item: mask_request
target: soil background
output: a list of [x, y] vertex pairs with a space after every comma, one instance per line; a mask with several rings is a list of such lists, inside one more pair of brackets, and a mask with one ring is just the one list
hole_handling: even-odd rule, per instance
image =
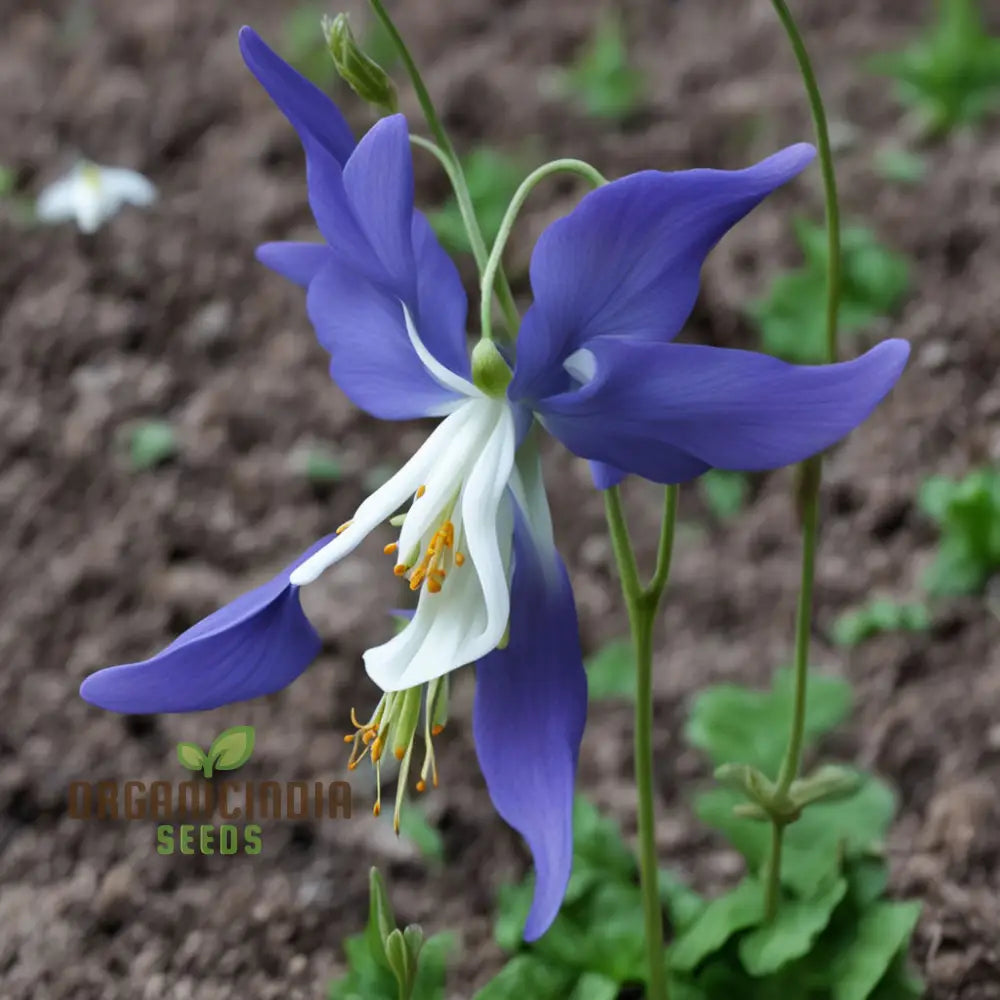
[[[490, 931], [496, 888], [526, 871], [525, 849], [493, 812], [475, 762], [470, 726], [471, 671], [456, 683], [451, 722], [438, 744], [443, 786], [424, 805], [444, 839], [446, 863], [431, 865], [370, 815], [369, 777], [354, 772], [356, 817], [338, 822], [265, 824], [260, 857], [159, 857], [151, 823], [80, 823], [65, 812], [70, 780], [178, 778], [177, 741], [206, 742], [227, 724], [255, 724], [258, 747], [242, 778], [343, 779], [348, 710], [373, 703], [360, 653], [385, 636], [395, 588], [376, 541], [326, 575], [306, 600], [326, 643], [320, 660], [285, 693], [200, 716], [120, 717], [84, 705], [76, 688], [92, 669], [149, 655], [224, 601], [259, 582], [349, 515], [375, 480], [422, 441], [425, 426], [377, 424], [356, 411], [329, 381], [298, 290], [253, 262], [253, 246], [268, 239], [313, 238], [298, 140], [239, 60], [235, 30], [246, 21], [277, 45], [291, 4], [213, 0], [2, 1], [0, 9], [0, 160], [15, 170], [18, 195], [33, 197], [80, 155], [144, 171], [162, 191], [152, 211], [127, 210], [94, 236], [21, 225], [8, 203], [0, 212], [0, 989], [3, 1000], [318, 999], [343, 962], [340, 940], [363, 927], [369, 864], [387, 873], [400, 920], [462, 933], [448, 983], [451, 998], [468, 998], [504, 961]], [[898, 788], [901, 811], [891, 839], [892, 894], [925, 902], [913, 953], [935, 1000], [1000, 998], [1000, 625], [980, 599], [940, 603], [929, 635], [880, 637], [845, 655], [825, 643], [833, 619], [874, 592], [910, 599], [933, 552], [934, 533], [912, 503], [920, 480], [1000, 457], [1000, 132], [997, 121], [925, 148], [930, 174], [917, 188], [880, 180], [872, 164], [878, 149], [913, 138], [887, 82], [864, 71], [866, 55], [904, 43], [930, 13], [928, 1], [827, 0], [798, 4], [836, 127], [845, 215], [866, 221], [914, 263], [913, 289], [897, 319], [855, 345], [895, 332], [913, 341], [913, 360], [894, 395], [828, 462], [817, 595], [815, 660], [850, 677], [858, 697], [853, 722], [826, 751], [872, 768]], [[595, 122], [539, 84], [585, 39], [601, 8], [594, 0], [404, 0], [394, 8], [460, 149], [488, 142], [510, 151], [585, 157], [612, 177], [643, 168], [738, 167], [812, 133], [798, 77], [767, 0], [627, 2], [620, 5], [650, 96], [626, 123]], [[656, 671], [660, 854], [704, 891], [738, 879], [740, 860], [693, 819], [688, 800], [708, 769], [680, 738], [691, 693], [721, 678], [761, 682], [789, 656], [798, 568], [787, 471], [757, 479], [750, 509], [722, 526], [685, 490], [673, 581], [659, 631]], [[741, 223], [712, 256], [687, 337], [737, 347], [755, 343], [740, 306], [796, 257], [789, 216], [822, 211], [816, 168]], [[573, 575], [587, 650], [625, 632], [601, 510], [583, 463], [552, 447], [548, 473], [559, 541]], [[582, 754], [580, 786], [634, 835], [629, 708], [621, 704], [594, 705]], [[172, 420], [181, 441], [177, 459], [153, 471], [131, 473], [121, 453], [122, 429], [151, 416]], [[512, 272], [522, 274], [535, 236], [580, 195], [572, 183], [551, 186], [532, 200], [512, 246]], [[311, 486], [293, 456], [313, 440], [336, 447], [346, 474], [334, 487]], [[631, 482], [627, 495], [645, 556], [655, 541], [657, 493]], [[431, 160], [417, 160], [421, 204], [437, 204], [447, 191]], [[369, 122], [358, 101], [336, 91], [359, 130]]]

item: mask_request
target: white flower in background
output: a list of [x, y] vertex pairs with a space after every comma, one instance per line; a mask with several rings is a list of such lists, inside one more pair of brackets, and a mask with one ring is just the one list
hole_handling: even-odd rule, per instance
[[81, 159], [67, 175], [45, 188], [39, 196], [36, 206], [37, 218], [52, 224], [74, 219], [83, 233], [93, 233], [125, 204], [146, 206], [156, 201], [157, 191], [153, 184], [140, 173], [126, 168], [105, 167]]

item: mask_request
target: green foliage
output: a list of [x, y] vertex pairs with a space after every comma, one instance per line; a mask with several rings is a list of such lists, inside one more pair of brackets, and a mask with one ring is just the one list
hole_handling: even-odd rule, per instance
[[624, 639], [611, 641], [585, 660], [589, 695], [592, 700], [622, 699], [634, 700], [637, 690], [637, 684], [633, 648], [631, 642]]
[[900, 100], [914, 108], [930, 133], [944, 133], [959, 125], [976, 122], [1000, 103], [1000, 38], [989, 34], [984, 24], [979, 0], [938, 0], [936, 19], [928, 27], [924, 35], [902, 51], [877, 57], [872, 64], [875, 70], [893, 77]]
[[160, 420], [149, 420], [134, 425], [127, 433], [129, 467], [135, 472], [149, 470], [165, 463], [175, 456], [180, 451], [174, 429], [168, 422]]
[[345, 975], [329, 985], [328, 1000], [444, 1000], [445, 978], [447, 954], [455, 947], [452, 934], [438, 934], [425, 941], [419, 927], [411, 925], [401, 932], [397, 927], [385, 887], [377, 870], [373, 868], [370, 874], [369, 918], [364, 932], [347, 938], [344, 943], [348, 969]]
[[[696, 797], [696, 812], [704, 822], [723, 833], [744, 858], [750, 874], [730, 892], [708, 903], [683, 926], [668, 951], [669, 966], [697, 1000], [775, 1000], [917, 1000], [922, 987], [907, 971], [905, 957], [920, 905], [882, 900], [889, 874], [880, 849], [894, 812], [894, 795], [876, 778], [828, 766], [792, 785], [792, 799], [812, 802], [785, 830], [782, 866], [782, 898], [774, 921], [765, 920], [762, 883], [770, 851], [771, 825], [748, 817], [746, 797], [732, 787], [714, 788]], [[688, 740], [707, 752], [726, 778], [752, 769], [731, 762], [744, 761], [773, 774], [777, 768], [790, 714], [790, 674], [778, 674], [771, 692], [753, 692], [729, 684], [707, 690], [696, 699], [687, 731]], [[807, 705], [807, 742], [813, 741], [843, 721], [851, 696], [844, 682], [816, 676], [811, 680]], [[839, 797], [831, 802], [824, 791], [833, 789]]]
[[721, 520], [728, 520], [738, 515], [745, 505], [749, 491], [749, 480], [744, 473], [718, 469], [712, 469], [697, 480], [699, 492], [714, 516]]
[[903, 184], [917, 184], [925, 178], [927, 171], [927, 165], [925, 159], [921, 156], [899, 148], [887, 148], [880, 151], [875, 157], [875, 166], [880, 175], [887, 180]]
[[412, 802], [408, 808], [401, 810], [399, 835], [411, 841], [425, 859], [438, 863], [444, 861], [444, 844], [440, 832], [428, 819], [424, 811]]
[[644, 87], [643, 75], [630, 65], [624, 28], [620, 16], [610, 9], [597, 24], [589, 42], [580, 52], [573, 66], [558, 79], [560, 91], [579, 102], [590, 116], [618, 120], [626, 118], [636, 107], [642, 98]]
[[[524, 176], [519, 160], [484, 145], [461, 159], [472, 202], [487, 246], [492, 246], [498, 234], [505, 212]], [[429, 213], [430, 222], [445, 248], [453, 253], [472, 251], [458, 205], [454, 197], [450, 197], [440, 209]]]
[[928, 571], [925, 582], [928, 592], [937, 595], [951, 595], [980, 592], [1000, 565], [1000, 473], [990, 468], [982, 468], [971, 472], [958, 482], [935, 475], [924, 482], [919, 490], [918, 503], [922, 510], [940, 526], [941, 538], [937, 557]]
[[[750, 765], [768, 773], [774, 773], [780, 764], [787, 738], [787, 727], [793, 705], [793, 675], [790, 669], [782, 669], [775, 673], [771, 692], [755, 691], [736, 684], [721, 684], [703, 690], [694, 700], [685, 733], [688, 742], [706, 752], [716, 767], [736, 761]], [[851, 691], [846, 681], [820, 674], [812, 674], [808, 689], [806, 715], [806, 736], [811, 740], [833, 729], [845, 719], [850, 709]]]
[[[776, 277], [767, 296], [751, 304], [750, 315], [760, 330], [764, 350], [776, 356], [796, 363], [819, 363], [825, 360], [825, 314], [822, 305], [825, 299], [826, 269], [829, 256], [825, 228], [800, 218], [795, 221], [796, 236], [805, 256], [804, 266]], [[841, 235], [842, 271], [839, 331], [844, 333], [859, 331], [879, 318], [890, 314], [899, 304], [909, 287], [909, 267], [905, 259], [881, 246], [870, 229], [857, 225], [844, 227]]]
[[918, 632], [926, 631], [930, 626], [931, 620], [927, 605], [920, 603], [901, 604], [887, 598], [874, 598], [865, 606], [842, 614], [833, 625], [832, 638], [835, 643], [842, 646], [854, 646], [877, 634], [895, 631]]
[[320, 87], [327, 85], [337, 76], [328, 48], [322, 27], [323, 18], [326, 11], [322, 6], [306, 4], [292, 9], [285, 18], [282, 28], [282, 49], [286, 60], [302, 74]]
[[13, 194], [16, 187], [16, 174], [14, 170], [4, 165], [0, 165], [0, 198], [6, 198]]

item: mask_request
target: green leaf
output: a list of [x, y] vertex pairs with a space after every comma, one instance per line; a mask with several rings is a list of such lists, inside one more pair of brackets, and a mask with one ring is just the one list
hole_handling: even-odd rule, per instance
[[171, 425], [163, 420], [149, 420], [137, 424], [129, 431], [129, 463], [132, 471], [143, 471], [154, 468], [164, 463], [176, 455], [179, 449], [175, 433]]
[[706, 473], [698, 479], [699, 492], [715, 517], [721, 520], [731, 519], [739, 513], [745, 505], [749, 489], [749, 481], [744, 473], [714, 469]]
[[818, 895], [809, 899], [788, 899], [783, 902], [774, 920], [768, 924], [758, 927], [742, 938], [739, 945], [740, 958], [744, 967], [753, 976], [765, 976], [777, 971], [792, 961], [808, 953], [815, 940], [828, 924], [836, 907], [844, 897], [847, 890], [847, 881], [839, 878]]
[[[771, 692], [756, 691], [739, 685], [724, 684], [706, 688], [696, 697], [685, 731], [687, 741], [706, 752], [716, 767], [733, 762], [751, 765], [768, 774], [775, 774], [783, 756], [794, 697], [792, 671], [785, 669], [776, 672]], [[850, 707], [850, 686], [843, 680], [813, 673], [809, 681], [806, 712], [806, 739], [810, 742], [836, 727], [846, 716]]]
[[763, 888], [756, 880], [746, 879], [730, 892], [709, 902], [697, 920], [675, 940], [669, 951], [669, 959], [672, 969], [684, 972], [690, 972], [708, 957], [723, 947], [730, 938], [738, 932], [760, 924], [764, 918], [764, 899]]
[[[802, 267], [778, 276], [765, 296], [751, 304], [749, 312], [760, 332], [764, 349], [775, 356], [797, 363], [818, 363], [826, 360], [825, 315], [816, 306], [825, 296], [828, 247], [825, 228], [800, 218], [795, 223], [796, 236], [806, 259]], [[838, 330], [843, 334], [860, 331], [877, 319], [893, 314], [909, 288], [909, 265], [905, 259], [881, 246], [873, 232], [864, 226], [852, 225], [844, 228], [841, 235], [841, 304]]]
[[205, 755], [203, 751], [197, 744], [189, 742], [182, 742], [177, 745], [177, 754], [180, 764], [187, 769], [194, 771], [201, 771], [205, 760]]
[[920, 913], [920, 904], [916, 902], [880, 902], [872, 905], [862, 916], [858, 924], [852, 945], [836, 959], [832, 972], [833, 1000], [868, 1000], [912, 935]]
[[577, 977], [575, 972], [556, 965], [535, 954], [527, 953], [514, 956], [501, 970], [496, 977], [474, 995], [473, 1000], [511, 1000], [516, 997], [534, 1000], [565, 1000]]
[[572, 991], [568, 996], [568, 1000], [616, 1000], [620, 991], [618, 982], [598, 973], [586, 972], [578, 979]]
[[899, 148], [886, 148], [877, 153], [875, 161], [877, 170], [885, 179], [904, 184], [917, 184], [925, 178], [927, 171], [926, 159], [918, 155]]
[[15, 190], [17, 177], [15, 171], [9, 167], [0, 164], [0, 198], [5, 198], [12, 194]]
[[440, 833], [437, 828], [430, 823], [424, 811], [415, 804], [411, 803], [405, 808], [401, 810], [399, 835], [412, 842], [420, 853], [425, 859], [440, 863], [444, 860], [444, 844]]
[[250, 757], [253, 750], [255, 738], [254, 726], [242, 725], [228, 728], [218, 735], [213, 742], [209, 750], [208, 756], [216, 770], [235, 770], [244, 764]]
[[455, 949], [456, 943], [454, 935], [449, 933], [439, 933], [426, 940], [420, 950], [416, 978], [410, 1000], [443, 1000], [445, 993], [448, 954]]
[[623, 23], [618, 13], [610, 9], [598, 23], [588, 45], [580, 52], [573, 67], [558, 80], [560, 89], [580, 102], [588, 114], [594, 117], [620, 120], [626, 117], [635, 109], [642, 98], [645, 83], [642, 74], [630, 65]]
[[916, 111], [927, 131], [933, 134], [944, 133], [959, 125], [976, 122], [990, 111], [1000, 106], [1000, 38], [989, 33], [984, 23], [978, 0], [938, 0], [936, 18], [926, 29], [923, 36], [901, 51], [876, 57], [871, 64], [874, 71], [895, 77], [897, 97]]
[[[783, 853], [782, 883], [799, 896], [809, 898], [839, 874], [842, 861], [869, 855], [879, 850], [895, 810], [895, 797], [888, 787], [873, 777], [864, 776], [854, 794], [836, 801], [816, 803], [803, 812], [800, 819], [786, 828]], [[726, 789], [713, 789], [698, 796], [694, 805], [701, 821], [723, 833], [743, 856], [752, 872], [763, 871], [770, 847], [770, 829], [766, 824], [734, 816], [733, 808], [744, 801], [741, 795]]]
[[675, 873], [662, 868], [658, 873], [658, 892], [661, 903], [667, 912], [675, 933], [679, 934], [685, 930], [701, 916], [708, 904], [706, 900], [692, 889]]
[[[521, 182], [524, 172], [520, 159], [514, 158], [492, 148], [484, 146], [476, 149], [461, 160], [471, 199], [487, 246], [492, 246], [499, 232], [506, 209]], [[429, 220], [442, 243], [451, 253], [470, 252], [471, 248], [457, 201], [452, 197], [439, 209], [429, 214]]]
[[590, 700], [619, 699], [634, 700], [637, 689], [636, 674], [633, 648], [629, 640], [619, 639], [608, 643], [585, 661]]
[[931, 625], [930, 613], [926, 605], [921, 603], [900, 603], [884, 598], [874, 598], [867, 605], [841, 615], [833, 625], [832, 637], [835, 644], [851, 647], [879, 633], [895, 631], [917, 632], [926, 631]]
[[952, 481], [939, 476], [931, 477], [923, 483], [918, 495], [918, 502], [922, 510], [938, 523], [941, 531], [941, 541], [936, 560], [929, 569], [924, 583], [932, 594], [947, 595], [980, 592], [1000, 566], [1000, 472], [987, 468], [972, 471], [960, 480]]

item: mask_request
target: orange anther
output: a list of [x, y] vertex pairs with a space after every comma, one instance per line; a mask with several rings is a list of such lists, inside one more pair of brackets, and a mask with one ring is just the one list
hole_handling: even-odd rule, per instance
[[404, 564], [400, 563], [395, 565], [393, 571], [396, 576], [402, 576], [406, 574], [408, 567]]
[[417, 490], [415, 495], [417, 499], [421, 498], [425, 494], [426, 490], [426, 485], [420, 485]]
[[371, 757], [373, 762], [379, 761], [381, 757], [384, 745], [381, 740], [377, 738], [372, 744], [371, 753]]
[[461, 552], [457, 551], [454, 558], [455, 564], [460, 567], [464, 564], [466, 556]]
[[402, 761], [402, 760], [405, 755], [405, 748], [401, 747], [396, 747], [394, 750], [394, 755], [398, 761]]
[[432, 728], [431, 732], [434, 737], [438, 735], [444, 730], [444, 726], [440, 724], [435, 724]]
[[377, 818], [380, 814], [381, 808], [381, 804], [377, 801], [373, 806], [373, 815]]
[[430, 576], [427, 581], [427, 590], [432, 594], [441, 592], [442, 587], [441, 583], [435, 576]]
[[391, 554], [395, 553], [398, 549], [398, 543], [390, 543], [385, 546], [383, 550], [384, 554]]
[[362, 737], [362, 742], [366, 745], [370, 744], [375, 737], [375, 730], [368, 730], [363, 732]]
[[355, 734], [345, 735], [342, 740], [346, 743], [352, 743], [355, 739]]
[[425, 570], [419, 566], [414, 572], [410, 580], [410, 587], [411, 591], [418, 590], [424, 579]]
[[339, 526], [336, 530], [336, 534], [338, 535], [342, 533], [350, 527], [353, 523], [353, 519], [352, 519], [345, 522]]
[[422, 779], [416, 783], [416, 789], [418, 793], [423, 793], [426, 789], [426, 782]]

